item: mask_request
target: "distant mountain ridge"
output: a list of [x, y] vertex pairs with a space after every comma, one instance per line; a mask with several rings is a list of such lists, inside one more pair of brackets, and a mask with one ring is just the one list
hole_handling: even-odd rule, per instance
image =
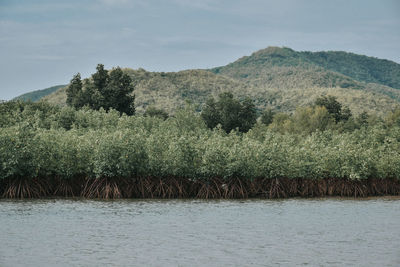
[[[233, 77], [240, 78], [246, 78], [247, 73], [243, 70], [243, 66], [255, 66], [264, 68], [279, 67], [290, 67], [313, 68], [319, 67], [323, 69], [339, 73], [361, 82], [382, 84], [393, 88], [400, 89], [400, 65], [392, 61], [340, 51], [316, 52], [297, 52], [289, 48], [269, 47], [253, 53], [252, 55], [243, 57], [234, 62], [222, 67], [213, 68], [212, 71], [219, 74], [226, 74]], [[233, 68], [237, 71], [232, 71]]]
[[[322, 67], [345, 75], [359, 81], [370, 83], [379, 83], [393, 88], [400, 89], [400, 65], [392, 61], [359, 55], [353, 53], [349, 53], [341, 51], [331, 51], [329, 52], [300, 52], [303, 54], [314, 63]], [[344, 64], [350, 62], [353, 64]]]
[[[344, 52], [299, 52], [283, 47], [268, 47], [241, 58], [227, 65], [206, 70], [188, 70], [177, 72], [149, 72], [142, 69], [124, 69], [134, 80], [136, 84], [135, 95], [135, 103], [138, 112], [142, 112], [149, 106], [165, 109], [168, 112], [173, 112], [188, 100], [196, 104], [202, 104], [211, 96], [216, 96], [222, 92], [229, 91], [241, 98], [248, 96], [253, 98], [258, 109], [262, 110], [268, 107], [278, 111], [291, 112], [298, 106], [310, 105], [319, 95], [334, 95], [344, 104], [350, 107], [356, 114], [365, 111], [380, 114], [385, 113], [399, 106], [400, 102], [400, 64], [391, 61]], [[65, 105], [66, 97], [65, 88], [62, 88], [42, 98], [43, 100], [60, 105]]]
[[38, 101], [44, 97], [60, 89], [61, 88], [68, 86], [66, 85], [58, 85], [56, 86], [50, 87], [45, 89], [37, 90], [23, 94], [19, 96], [14, 98], [13, 100], [17, 100], [30, 101], [34, 102]]

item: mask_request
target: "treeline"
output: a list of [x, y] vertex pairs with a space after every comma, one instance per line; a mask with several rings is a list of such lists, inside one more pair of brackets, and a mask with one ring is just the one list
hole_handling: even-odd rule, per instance
[[[272, 197], [286, 196], [343, 195], [400, 194], [400, 109], [383, 118], [360, 117], [356, 119], [340, 117], [338, 122], [326, 107], [317, 105], [299, 109], [292, 115], [274, 114], [271, 123], [267, 125], [258, 120], [246, 133], [239, 126], [228, 132], [220, 122], [211, 130], [200, 113], [190, 106], [177, 112], [172, 116], [128, 116], [115, 110], [65, 107], [61, 108], [43, 103], [7, 102], [0, 105], [0, 192], [3, 197], [36, 197], [56, 195], [66, 196], [79, 195], [90, 197], [216, 197], [220, 196], [241, 197], [266, 195]], [[242, 114], [247, 106], [241, 102], [233, 101], [239, 109], [237, 114]], [[350, 130], [345, 127], [352, 119], [357, 126]]]

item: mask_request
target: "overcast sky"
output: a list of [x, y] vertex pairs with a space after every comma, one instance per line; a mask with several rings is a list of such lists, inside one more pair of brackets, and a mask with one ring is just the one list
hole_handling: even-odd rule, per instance
[[137, 68], [141, 67], [150, 71], [176, 71], [191, 68], [206, 68], [224, 65], [260, 49], [270, 46], [285, 46], [300, 51], [342, 50], [391, 60], [400, 63], [400, 1], [396, 0], [328, 0], [283, 0], [278, 1], [256, 0], [102, 0], [0, 0], [0, 99], [8, 100], [23, 93], [60, 84], [65, 84], [79, 71], [85, 78], [94, 72], [97, 64], [102, 62], [107, 69], [115, 66]]

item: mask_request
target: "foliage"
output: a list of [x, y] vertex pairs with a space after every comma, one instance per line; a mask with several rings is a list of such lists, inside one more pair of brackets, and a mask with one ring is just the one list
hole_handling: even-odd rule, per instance
[[273, 130], [281, 133], [304, 134], [308, 135], [316, 131], [323, 131], [330, 128], [334, 128], [335, 122], [325, 107], [317, 106], [313, 107], [304, 107], [306, 108], [299, 107], [291, 117], [285, 114], [278, 114], [274, 117], [272, 122], [269, 128]]
[[341, 103], [337, 101], [337, 98], [329, 95], [330, 96], [322, 96], [316, 99], [315, 104], [315, 105], [323, 107], [325, 107], [329, 114], [334, 118], [336, 122], [348, 120], [351, 116], [351, 112], [347, 107], [343, 108]]
[[241, 103], [240, 101], [234, 98], [232, 93], [227, 92], [219, 95], [218, 101], [216, 101], [212, 98], [209, 99], [206, 104], [203, 108], [201, 115], [203, 119], [209, 128], [214, 129], [219, 123], [223, 129], [228, 133], [233, 130], [237, 129], [241, 132], [247, 132], [253, 126], [256, 121], [256, 110], [254, 105], [251, 99], [247, 98]]
[[84, 106], [86, 101], [83, 100], [82, 84], [81, 77], [80, 73], [78, 73], [71, 80], [66, 92], [67, 94], [67, 99], [66, 101], [67, 105], [79, 108]]
[[[363, 122], [358, 125], [357, 119], [336, 123], [325, 107], [316, 106], [300, 108], [292, 115], [277, 113], [269, 126], [259, 123], [246, 133], [240, 134], [234, 131], [228, 134], [220, 126], [210, 130], [193, 106], [188, 106], [165, 120], [157, 117], [120, 115], [118, 111], [111, 109], [107, 112], [103, 109], [97, 111], [87, 108], [77, 110], [67, 107], [61, 109], [40, 103], [7, 102], [0, 104], [2, 124], [0, 130], [0, 179], [14, 179], [25, 178], [38, 179], [52, 177], [60, 179], [72, 179], [76, 177], [128, 179], [145, 176], [165, 178], [172, 177], [185, 177], [195, 180], [199, 179], [206, 182], [214, 178], [220, 178], [229, 181], [234, 178], [250, 179], [261, 178], [302, 178], [306, 179], [341, 178], [356, 180], [370, 178], [400, 178], [400, 127], [397, 123], [399, 113], [395, 111], [382, 120], [373, 120], [363, 115], [359, 120]], [[350, 121], [357, 126], [349, 130], [340, 130]]]
[[[400, 89], [400, 65], [391, 61], [339, 51], [319, 52], [298, 52], [286, 47], [270, 47], [254, 52], [252, 55], [243, 57], [236, 61], [225, 66], [212, 69], [212, 72], [246, 80], [260, 78], [262, 74], [266, 74], [266, 70], [270, 70], [276, 68], [286, 69], [290, 68], [301, 69], [325, 70], [322, 72], [327, 80], [315, 80], [320, 85], [328, 85], [327, 82], [334, 86], [338, 86], [343, 88], [356, 87], [364, 87], [358, 82], [380, 84], [394, 88]], [[304, 76], [305, 80], [310, 77]]]
[[113, 69], [109, 73], [102, 64], [98, 64], [97, 68], [97, 72], [92, 75], [92, 80], [86, 79], [82, 83], [80, 74], [75, 75], [71, 81], [66, 91], [67, 97], [66, 102], [67, 104], [76, 108], [81, 108], [86, 105], [93, 109], [98, 110], [103, 107], [106, 110], [115, 109], [122, 113], [129, 115], [133, 115], [135, 111], [134, 104], [134, 96], [131, 95], [134, 89], [131, 78], [118, 67]]
[[275, 112], [273, 111], [269, 108], [265, 110], [264, 111], [261, 116], [261, 122], [266, 125], [268, 125], [272, 123], [274, 115], [275, 115]]
[[162, 118], [160, 119], [166, 120], [169, 116], [167, 112], [165, 110], [156, 108], [157, 107], [148, 107], [145, 112], [144, 115], [144, 116], [157, 117]]
[[[142, 69], [135, 70], [123, 68], [123, 72], [130, 76], [135, 83], [135, 106], [138, 113], [144, 113], [149, 106], [164, 110], [172, 116], [177, 109], [184, 107], [186, 99], [199, 106], [206, 103], [210, 96], [216, 98], [221, 92], [230, 92], [236, 97], [242, 99], [249, 97], [253, 99], [257, 109], [260, 113], [267, 108], [271, 108], [275, 112], [294, 112], [298, 106], [304, 107], [310, 105], [318, 97], [325, 94], [337, 97], [338, 101], [351, 109], [355, 116], [365, 111], [371, 114], [382, 116], [399, 106], [400, 100], [400, 91], [391, 83], [384, 82], [384, 80], [398, 80], [399, 75], [395, 75], [399, 65], [393, 62], [338, 52], [323, 52], [319, 53], [297, 52], [289, 48], [269, 47], [242, 58], [228, 65], [208, 70], [189, 70], [177, 72], [149, 72]], [[66, 89], [62, 89], [44, 98], [48, 102], [66, 105]], [[375, 77], [376, 79], [364, 79], [352, 74], [353, 68], [356, 72]], [[362, 58], [375, 63], [368, 64], [365, 68]], [[370, 65], [381, 66], [370, 69]], [[378, 70], [383, 68], [385, 72]]]
[[395, 88], [400, 89], [400, 65], [392, 61], [359, 55], [352, 53], [348, 53], [340, 51], [331, 51], [327, 52], [299, 52], [306, 58], [316, 64], [327, 69], [341, 73], [359, 81], [379, 83]]
[[400, 126], [400, 108], [399, 108], [395, 110], [391, 112], [390, 112], [386, 119], [388, 126], [392, 126], [395, 125]]

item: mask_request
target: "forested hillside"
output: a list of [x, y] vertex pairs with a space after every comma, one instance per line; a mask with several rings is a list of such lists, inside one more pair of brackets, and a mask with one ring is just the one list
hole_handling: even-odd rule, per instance
[[[179, 107], [183, 107], [187, 101], [200, 104], [205, 102], [209, 96], [216, 96], [220, 93], [229, 91], [237, 95], [245, 95], [253, 89], [243, 83], [239, 82], [227, 77], [220, 76], [204, 70], [190, 70], [178, 72], [171, 72], [167, 73], [161, 72], [149, 72], [142, 69], [135, 70], [131, 69], [124, 69], [124, 72], [128, 74], [133, 80], [135, 84], [135, 104], [136, 108], [139, 113], [144, 112], [145, 109], [150, 106], [164, 109], [169, 112], [173, 112]], [[64, 88], [56, 92], [45, 97], [44, 100], [48, 102], [60, 105], [65, 105], [66, 101], [66, 89]]]
[[258, 87], [262, 86], [281, 89], [300, 88], [307, 89], [311, 87], [328, 88], [340, 88], [361, 90], [385, 95], [400, 102], [400, 90], [398, 90], [400, 83], [400, 65], [394, 62], [345, 52], [297, 52], [289, 48], [269, 47], [258, 51], [249, 56], [245, 56], [234, 62], [228, 65], [211, 69], [212, 72], [240, 80]]
[[300, 53], [314, 63], [326, 69], [338, 72], [359, 81], [365, 82], [382, 84], [393, 88], [400, 89], [400, 65], [392, 61], [359, 55], [353, 53], [349, 53], [341, 51], [330, 51], [328, 52], [302, 52]]
[[[365, 111], [383, 115], [399, 106], [400, 101], [399, 76], [400, 65], [394, 62], [345, 52], [297, 52], [289, 48], [268, 47], [227, 65], [209, 70], [189, 70], [177, 72], [151, 72], [141, 69], [135, 70], [127, 68], [123, 70], [133, 79], [135, 86], [135, 105], [137, 112], [142, 113], [149, 107], [153, 107], [163, 109], [169, 113], [173, 113], [187, 101], [197, 104], [199, 110], [210, 96], [216, 96], [223, 92], [230, 92], [242, 99], [249, 97], [254, 100], [259, 112], [267, 108], [282, 112], [292, 112], [299, 106], [306, 106], [322, 95], [333, 95], [342, 103], [351, 108], [354, 114], [359, 114]], [[65, 87], [42, 98], [46, 101], [60, 105], [65, 105], [66, 98]]]
[[[330, 85], [344, 87], [358, 87], [359, 85], [352, 80], [368, 83], [374, 83], [388, 86], [393, 88], [400, 89], [400, 65], [392, 61], [340, 51], [316, 52], [298, 52], [289, 48], [269, 47], [258, 51], [249, 56], [245, 56], [234, 62], [225, 66], [212, 69], [213, 73], [218, 73], [245, 80], [262, 78], [264, 72], [275, 68], [284, 69], [291, 67], [296, 70], [315, 71], [319, 73], [325, 72], [326, 79], [317, 84], [321, 86]], [[303, 78], [311, 78], [307, 76]], [[266, 81], [270, 78], [269, 76]]]

